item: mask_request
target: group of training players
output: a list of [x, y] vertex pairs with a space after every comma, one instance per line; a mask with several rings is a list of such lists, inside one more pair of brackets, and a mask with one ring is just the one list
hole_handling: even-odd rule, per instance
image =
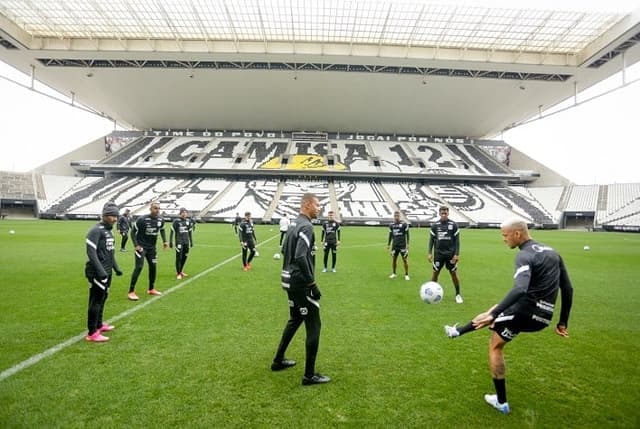
[[[501, 223], [501, 234], [508, 247], [519, 249], [515, 264], [514, 285], [502, 301], [475, 317], [462, 327], [445, 325], [445, 334], [452, 339], [485, 327], [492, 329], [489, 351], [490, 368], [496, 393], [484, 395], [485, 401], [498, 411], [505, 414], [511, 411], [506, 395], [504, 347], [520, 333], [540, 331], [551, 324], [558, 293], [561, 297], [560, 319], [554, 331], [561, 337], [568, 337], [568, 320], [572, 305], [573, 289], [562, 258], [553, 248], [535, 241], [530, 237], [526, 222], [521, 219], [511, 219]], [[296, 362], [285, 357], [285, 353], [298, 328], [304, 323], [306, 331], [306, 360], [302, 385], [324, 384], [330, 381], [329, 377], [315, 372], [315, 362], [318, 349], [321, 325], [319, 313], [321, 293], [315, 279], [315, 235], [311, 221], [316, 218], [320, 210], [318, 199], [314, 194], [304, 194], [301, 200], [300, 215], [294, 220], [286, 223], [286, 233], [281, 222], [280, 242], [283, 256], [281, 284], [287, 294], [290, 312], [290, 317], [286, 324], [271, 367], [274, 372], [294, 366]], [[125, 251], [128, 211], [118, 220], [119, 208], [111, 202], [104, 205], [101, 221], [89, 230], [86, 240], [87, 261], [85, 271], [90, 288], [86, 341], [103, 342], [109, 340], [101, 333], [113, 330], [114, 326], [102, 322], [104, 305], [107, 298], [112, 274], [123, 275], [115, 260], [115, 239], [111, 230], [116, 221], [123, 238], [120, 251]], [[158, 233], [162, 238], [164, 248], [172, 246], [174, 231], [176, 235], [176, 270], [178, 280], [186, 275], [183, 270], [189, 248], [193, 246], [192, 233], [194, 226], [185, 209], [180, 209], [180, 217], [173, 222], [170, 242], [167, 243], [158, 203], [151, 203], [149, 215], [139, 217], [132, 227], [131, 238], [135, 247], [135, 268], [132, 275], [128, 297], [132, 300], [138, 299], [134, 289], [145, 258], [149, 264], [149, 295], [162, 295], [155, 288], [156, 243]], [[436, 281], [443, 266], [450, 272], [456, 292], [456, 303], [462, 303], [457, 268], [460, 247], [459, 230], [456, 223], [448, 218], [448, 208], [444, 206], [439, 208], [440, 220], [431, 226], [427, 257], [433, 265], [432, 281]], [[389, 228], [388, 247], [391, 251], [393, 271], [389, 278], [396, 278], [397, 256], [402, 256], [406, 280], [410, 280], [408, 263], [409, 227], [397, 211]], [[243, 269], [248, 271], [256, 250], [257, 241], [250, 214], [246, 212], [244, 220], [235, 219], [234, 224], [242, 247]], [[329, 219], [323, 223], [322, 236], [325, 251], [323, 272], [327, 271], [328, 253], [332, 253], [332, 271], [335, 272], [336, 253], [340, 240], [340, 225], [334, 218], [333, 212], [329, 212]]]
[[114, 326], [103, 323], [102, 318], [105, 302], [108, 296], [112, 271], [119, 275], [123, 275], [114, 258], [115, 240], [112, 232], [113, 226], [117, 223], [118, 232], [121, 236], [120, 251], [125, 252], [129, 236], [134, 246], [135, 265], [131, 277], [127, 298], [136, 302], [140, 299], [135, 292], [135, 287], [146, 260], [148, 264], [148, 294], [154, 296], [163, 295], [155, 286], [157, 271], [157, 252], [156, 248], [158, 235], [160, 235], [165, 249], [173, 247], [176, 253], [175, 258], [176, 278], [181, 279], [188, 275], [184, 271], [189, 250], [193, 245], [193, 231], [195, 227], [194, 221], [188, 217], [188, 211], [184, 208], [179, 209], [179, 216], [172, 223], [169, 241], [167, 241], [163, 218], [159, 214], [161, 209], [158, 202], [151, 203], [149, 214], [138, 217], [133, 223], [128, 208], [120, 215], [116, 203], [110, 202], [103, 207], [101, 221], [89, 230], [86, 240], [86, 250], [88, 258], [85, 268], [85, 273], [90, 286], [90, 296], [88, 314], [88, 334], [85, 340], [93, 342], [108, 342], [108, 338], [101, 333], [113, 330]]

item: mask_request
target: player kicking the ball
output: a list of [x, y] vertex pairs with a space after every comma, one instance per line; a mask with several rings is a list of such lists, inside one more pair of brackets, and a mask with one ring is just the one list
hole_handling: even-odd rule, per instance
[[562, 292], [560, 318], [555, 330], [559, 336], [568, 337], [567, 327], [572, 303], [573, 289], [566, 268], [560, 255], [553, 249], [531, 239], [526, 223], [518, 218], [502, 222], [501, 233], [504, 241], [510, 249], [519, 248], [515, 263], [514, 286], [502, 301], [485, 312], [478, 315], [470, 322], [461, 327], [445, 325], [445, 332], [448, 337], [453, 338], [489, 326], [492, 331], [489, 348], [489, 359], [496, 395], [487, 394], [484, 398], [487, 403], [501, 412], [506, 414], [511, 411], [507, 400], [505, 378], [505, 363], [503, 351], [505, 345], [512, 340], [521, 332], [534, 332], [542, 330], [551, 324], [558, 292]]

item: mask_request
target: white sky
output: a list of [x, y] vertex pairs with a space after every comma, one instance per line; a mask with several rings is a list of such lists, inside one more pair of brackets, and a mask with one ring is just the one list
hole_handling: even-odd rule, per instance
[[[640, 157], [640, 120], [638, 105], [640, 98], [640, 62], [627, 69], [626, 78], [627, 86], [567, 110], [513, 129], [495, 138], [501, 138], [511, 145], [578, 184], [640, 183], [640, 169], [637, 164]], [[0, 77], [0, 105], [0, 143], [2, 147], [0, 162], [0, 171], [27, 171], [65, 154], [111, 132], [114, 128], [113, 122], [36, 93]], [[578, 103], [622, 84], [622, 77], [618, 74], [578, 96]], [[0, 61], [0, 76], [18, 81], [26, 85], [30, 83], [30, 78]], [[46, 90], [43, 85], [35, 85], [39, 90]], [[564, 105], [573, 104], [573, 100], [568, 100]]]

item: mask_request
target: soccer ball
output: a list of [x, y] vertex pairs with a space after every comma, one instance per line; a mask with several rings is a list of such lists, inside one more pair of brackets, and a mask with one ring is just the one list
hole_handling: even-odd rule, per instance
[[279, 260], [281, 257], [280, 253], [276, 253], [273, 255], [273, 259], [275, 260]]
[[421, 285], [419, 293], [421, 298], [423, 302], [430, 304], [434, 304], [438, 303], [442, 300], [443, 296], [443, 289], [437, 282], [429, 281]]
[[15, 234], [15, 230], [9, 230], [9, 234]]
[[591, 248], [587, 245], [585, 245], [583, 249], [585, 250], [583, 251], [589, 251], [590, 249]]

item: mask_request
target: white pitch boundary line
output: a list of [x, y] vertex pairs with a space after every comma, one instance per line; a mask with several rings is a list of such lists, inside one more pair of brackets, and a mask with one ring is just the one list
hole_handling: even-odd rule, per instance
[[[58, 344], [19, 363], [5, 370], [0, 373], [0, 382], [31, 366], [35, 365], [42, 360], [57, 353], [74, 344], [84, 339], [87, 334], [83, 333], [70, 338], [63, 342]], [[195, 275], [189, 279], [174, 286], [164, 292], [163, 295], [155, 296], [150, 299], [131, 308], [109, 319], [107, 323], [118, 321], [144, 308], [159, 299], [161, 299], [179, 289], [236, 259], [240, 257], [240, 253], [229, 258]], [[260, 243], [257, 247], [269, 242], [279, 236], [279, 234]]]

